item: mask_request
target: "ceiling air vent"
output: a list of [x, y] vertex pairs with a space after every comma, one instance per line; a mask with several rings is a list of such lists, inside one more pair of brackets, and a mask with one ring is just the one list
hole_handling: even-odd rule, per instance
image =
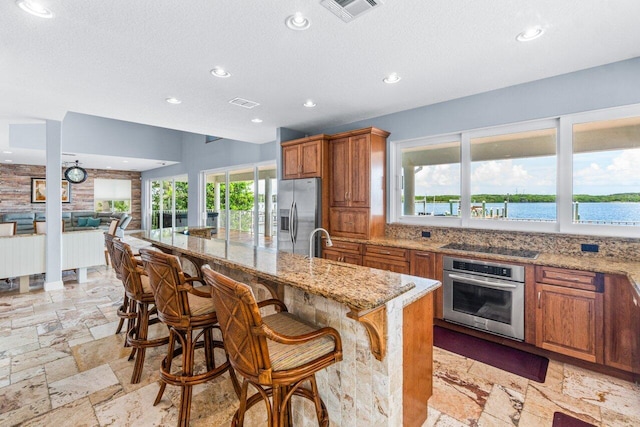
[[370, 10], [382, 4], [382, 1], [378, 0], [322, 0], [321, 4], [344, 21], [345, 22], [349, 22]]
[[244, 108], [251, 109], [261, 104], [259, 104], [259, 103], [241, 98], [235, 98], [231, 100], [228, 103], [239, 106]]

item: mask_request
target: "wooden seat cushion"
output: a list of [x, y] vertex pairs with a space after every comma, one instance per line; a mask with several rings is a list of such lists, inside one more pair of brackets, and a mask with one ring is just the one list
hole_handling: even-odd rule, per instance
[[[213, 313], [215, 310], [212, 299], [198, 296], [190, 293], [187, 294], [188, 298], [190, 311], [192, 316], [196, 316]], [[197, 290], [204, 293], [211, 294], [211, 287], [207, 285], [203, 286], [196, 287]]]
[[[305, 343], [296, 345], [289, 345], [278, 343], [268, 339], [267, 341], [273, 371], [289, 370], [295, 368], [313, 360], [334, 350], [335, 344], [331, 338], [327, 337], [322, 337]], [[286, 312], [282, 312], [267, 316], [262, 319], [264, 323], [274, 330], [283, 335], [296, 336], [302, 335], [317, 330], [318, 328], [310, 325], [291, 314]]]

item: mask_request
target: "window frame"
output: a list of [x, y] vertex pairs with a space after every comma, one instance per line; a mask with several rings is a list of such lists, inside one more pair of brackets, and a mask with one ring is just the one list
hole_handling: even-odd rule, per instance
[[[496, 126], [461, 131], [404, 140], [390, 141], [390, 166], [389, 222], [413, 225], [484, 229], [527, 232], [538, 232], [640, 238], [640, 227], [596, 224], [574, 224], [572, 213], [573, 189], [573, 125], [587, 122], [612, 120], [636, 116], [640, 116], [640, 103], [634, 105], [582, 112], [535, 120], [512, 123]], [[522, 221], [497, 221], [472, 218], [470, 212], [464, 206], [470, 206], [471, 190], [471, 139], [481, 137], [545, 129], [556, 128], [556, 222]], [[461, 217], [406, 216], [402, 214], [402, 164], [402, 149], [451, 141], [458, 136], [461, 144]]]

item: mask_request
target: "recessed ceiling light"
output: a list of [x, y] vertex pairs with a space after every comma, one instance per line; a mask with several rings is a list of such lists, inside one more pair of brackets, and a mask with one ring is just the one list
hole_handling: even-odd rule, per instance
[[14, 161], [10, 159], [6, 159], [5, 162], [12, 162]]
[[529, 28], [517, 35], [516, 40], [521, 42], [530, 41], [535, 39], [541, 36], [544, 32], [543, 28], [539, 26], [537, 26]]
[[28, 0], [17, 0], [16, 4], [24, 11], [35, 16], [43, 18], [52, 18], [53, 14], [50, 10], [44, 7], [36, 2]]
[[127, 163], [130, 161], [127, 160], [123, 160], [123, 163]]
[[106, 166], [106, 169], [110, 169], [113, 167], [110, 166]]
[[5, 154], [12, 154], [12, 151], [8, 151], [6, 150], [1, 153]]
[[311, 100], [307, 100], [303, 105], [305, 106], [303, 107], [311, 108], [315, 107], [317, 104]]
[[305, 17], [299, 12], [293, 15], [289, 16], [285, 21], [286, 25], [289, 29], [296, 30], [307, 30], [310, 26], [310, 20]]
[[402, 79], [401, 78], [397, 73], [391, 73], [383, 79], [383, 82], [389, 84], [393, 84], [398, 82]]
[[172, 104], [177, 105], [182, 103], [182, 101], [174, 97], [169, 97], [165, 99], [166, 102]]
[[263, 121], [263, 120], [259, 118], [255, 118], [251, 120], [254, 123], [262, 123]]
[[220, 67], [214, 67], [210, 72], [212, 75], [221, 78], [227, 78], [231, 76], [231, 73], [230, 73], [222, 68]]

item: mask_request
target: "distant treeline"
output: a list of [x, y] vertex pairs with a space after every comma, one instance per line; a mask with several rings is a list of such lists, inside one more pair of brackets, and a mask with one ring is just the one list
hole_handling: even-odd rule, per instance
[[[506, 201], [513, 203], [540, 203], [545, 202], [550, 203], [556, 201], [556, 195], [524, 194], [510, 194], [506, 195], [494, 194], [475, 194], [471, 196], [472, 203], [479, 203], [483, 202], [490, 203], [502, 203]], [[574, 195], [573, 200], [581, 203], [590, 202], [640, 202], [640, 193], [619, 193], [608, 195], [590, 195], [582, 194]], [[460, 196], [450, 195], [435, 196], [435, 202], [443, 203], [447, 203], [451, 200], [459, 200]], [[416, 202], [420, 202], [426, 199], [427, 203], [434, 203], [434, 196], [415, 196]]]

